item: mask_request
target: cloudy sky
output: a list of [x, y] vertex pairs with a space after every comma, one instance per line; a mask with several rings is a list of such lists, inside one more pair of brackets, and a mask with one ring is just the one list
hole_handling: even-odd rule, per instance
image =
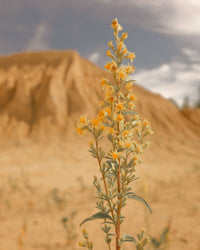
[[198, 89], [200, 86], [200, 0], [91, 0], [0, 0], [0, 55], [16, 53], [23, 51], [58, 49], [60, 50], [73, 49], [77, 50], [81, 56], [87, 58], [102, 67], [107, 59], [105, 55], [106, 51], [107, 41], [113, 39], [110, 24], [113, 18], [117, 17], [120, 23], [128, 34], [127, 47], [136, 53], [136, 58], [135, 62], [136, 72], [134, 76], [138, 83], [151, 90], [161, 94], [167, 98], [174, 98], [180, 105], [185, 96], [189, 96], [192, 102], [197, 98]]

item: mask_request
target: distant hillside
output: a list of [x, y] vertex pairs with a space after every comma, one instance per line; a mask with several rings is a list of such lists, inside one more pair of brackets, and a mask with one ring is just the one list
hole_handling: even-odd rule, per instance
[[[102, 91], [100, 83], [100, 78], [106, 74], [103, 69], [98, 67], [87, 60], [80, 57], [78, 53], [74, 51], [50, 51], [48, 52], [26, 53], [10, 56], [0, 58], [0, 137], [21, 139], [26, 138], [49, 138], [56, 135], [65, 135], [74, 133], [75, 125], [80, 115], [85, 112], [92, 116], [99, 110], [99, 101], [102, 97]], [[189, 119], [169, 101], [136, 85], [134, 89], [138, 98], [137, 108], [145, 117], [151, 121], [153, 129], [157, 132], [155, 138], [160, 136], [180, 139], [185, 137], [194, 138], [199, 126], [193, 119]]]

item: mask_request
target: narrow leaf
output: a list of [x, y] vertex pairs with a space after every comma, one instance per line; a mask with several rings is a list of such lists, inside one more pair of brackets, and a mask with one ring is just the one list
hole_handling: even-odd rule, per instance
[[146, 206], [149, 210], [151, 214], [152, 212], [152, 211], [148, 203], [141, 197], [136, 195], [137, 194], [131, 193], [133, 194], [130, 194], [129, 193], [128, 198], [134, 199], [141, 202], [145, 205], [146, 205]]
[[133, 79], [132, 79], [127, 81], [124, 83], [135, 82], [137, 81]]
[[92, 216], [87, 218], [81, 222], [80, 226], [81, 226], [86, 222], [91, 220], [102, 219], [107, 219], [112, 220], [112, 219], [109, 215], [105, 213], [100, 212], [98, 213], [97, 213], [93, 215]]
[[113, 143], [113, 136], [109, 134], [108, 133], [107, 137], [110, 142]]
[[137, 115], [137, 112], [130, 110], [129, 111], [125, 111], [124, 114], [125, 115]]
[[132, 242], [137, 243], [137, 242], [134, 237], [128, 234], [126, 234], [122, 236], [121, 241], [124, 242]]

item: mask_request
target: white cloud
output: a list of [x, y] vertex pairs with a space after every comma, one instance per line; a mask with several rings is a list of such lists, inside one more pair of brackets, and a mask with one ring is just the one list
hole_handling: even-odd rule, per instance
[[30, 40], [27, 46], [27, 50], [32, 50], [30, 51], [36, 50], [40, 50], [49, 48], [48, 47], [48, 42], [47, 38], [48, 30], [47, 24], [43, 22], [41, 22], [37, 27], [35, 33], [31, 39]]
[[169, 1], [161, 0], [157, 1], [151, 0], [148, 1], [144, 0], [138, 1], [131, 1], [136, 5], [151, 13], [158, 18], [157, 19], [155, 29], [157, 31], [170, 34], [189, 35], [200, 36], [200, 0], [184, 0], [186, 1], [178, 0], [167, 0]]
[[134, 78], [139, 84], [152, 91], [158, 93], [162, 95], [166, 98], [172, 98], [180, 105], [181, 105], [185, 96], [188, 96], [193, 103], [197, 97], [197, 90], [200, 85], [200, 64], [194, 64], [190, 65], [176, 62], [172, 62], [168, 64], [164, 64], [159, 67], [155, 68], [151, 70], [144, 70], [139, 72], [134, 75]]
[[189, 59], [194, 62], [199, 62], [200, 60], [200, 53], [196, 50], [188, 48], [183, 48], [182, 51], [183, 54], [187, 56], [188, 56]]
[[100, 57], [100, 53], [99, 52], [95, 52], [93, 53], [90, 55], [89, 55], [88, 59], [94, 63], [97, 63]]
[[[140, 18], [137, 23], [145, 28], [146, 28], [162, 33], [177, 35], [185, 35], [196, 36], [200, 37], [200, 1], [198, 0], [156, 0], [110, 0], [95, 0], [102, 3], [106, 2], [110, 4], [120, 5], [123, 6], [130, 5], [131, 9], [133, 6], [133, 17], [135, 9], [137, 15], [138, 10], [141, 11]], [[129, 22], [133, 22], [132, 18], [129, 18]]]

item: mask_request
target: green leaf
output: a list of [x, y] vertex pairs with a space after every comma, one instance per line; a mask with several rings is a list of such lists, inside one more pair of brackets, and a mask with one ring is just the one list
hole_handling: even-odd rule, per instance
[[98, 130], [96, 134], [96, 136], [98, 139], [101, 135], [103, 131], [104, 130]]
[[130, 161], [127, 166], [127, 168], [131, 168], [134, 164], [134, 160], [130, 160]]
[[148, 203], [141, 197], [131, 192], [130, 193], [128, 196], [128, 198], [134, 199], [141, 202], [145, 205], [146, 205], [146, 206], [149, 210], [151, 214], [152, 212], [152, 211]]
[[86, 222], [91, 220], [102, 219], [108, 219], [112, 221], [111, 215], [110, 217], [109, 215], [105, 213], [100, 212], [98, 213], [97, 213], [93, 215], [92, 216], [87, 218], [81, 222], [80, 226], [81, 226]]
[[81, 128], [83, 130], [89, 127], [87, 126], [89, 125], [86, 125]]
[[108, 167], [112, 167], [111, 161], [106, 161], [106, 164], [110, 166]]
[[98, 141], [102, 140], [104, 137], [105, 136], [100, 136], [102, 137], [98, 138]]
[[128, 234], [126, 234], [122, 236], [121, 241], [124, 242], [132, 242], [137, 243], [137, 242], [134, 237]]
[[112, 166], [109, 166], [104, 173], [104, 175], [110, 170]]
[[125, 83], [134, 82], [136, 82], [136, 80], [132, 79], [131, 80], [125, 81]]
[[105, 156], [106, 159], [112, 160], [112, 158], [108, 156]]
[[106, 80], [106, 84], [109, 85], [113, 85], [110, 81]]
[[137, 115], [138, 113], [134, 111], [130, 110], [128, 111], [126, 111], [122, 114], [127, 115]]
[[133, 177], [131, 180], [131, 182], [133, 182], [141, 178], [139, 177]]
[[110, 134], [108, 134], [107, 137], [110, 142], [113, 143], [113, 136]]

